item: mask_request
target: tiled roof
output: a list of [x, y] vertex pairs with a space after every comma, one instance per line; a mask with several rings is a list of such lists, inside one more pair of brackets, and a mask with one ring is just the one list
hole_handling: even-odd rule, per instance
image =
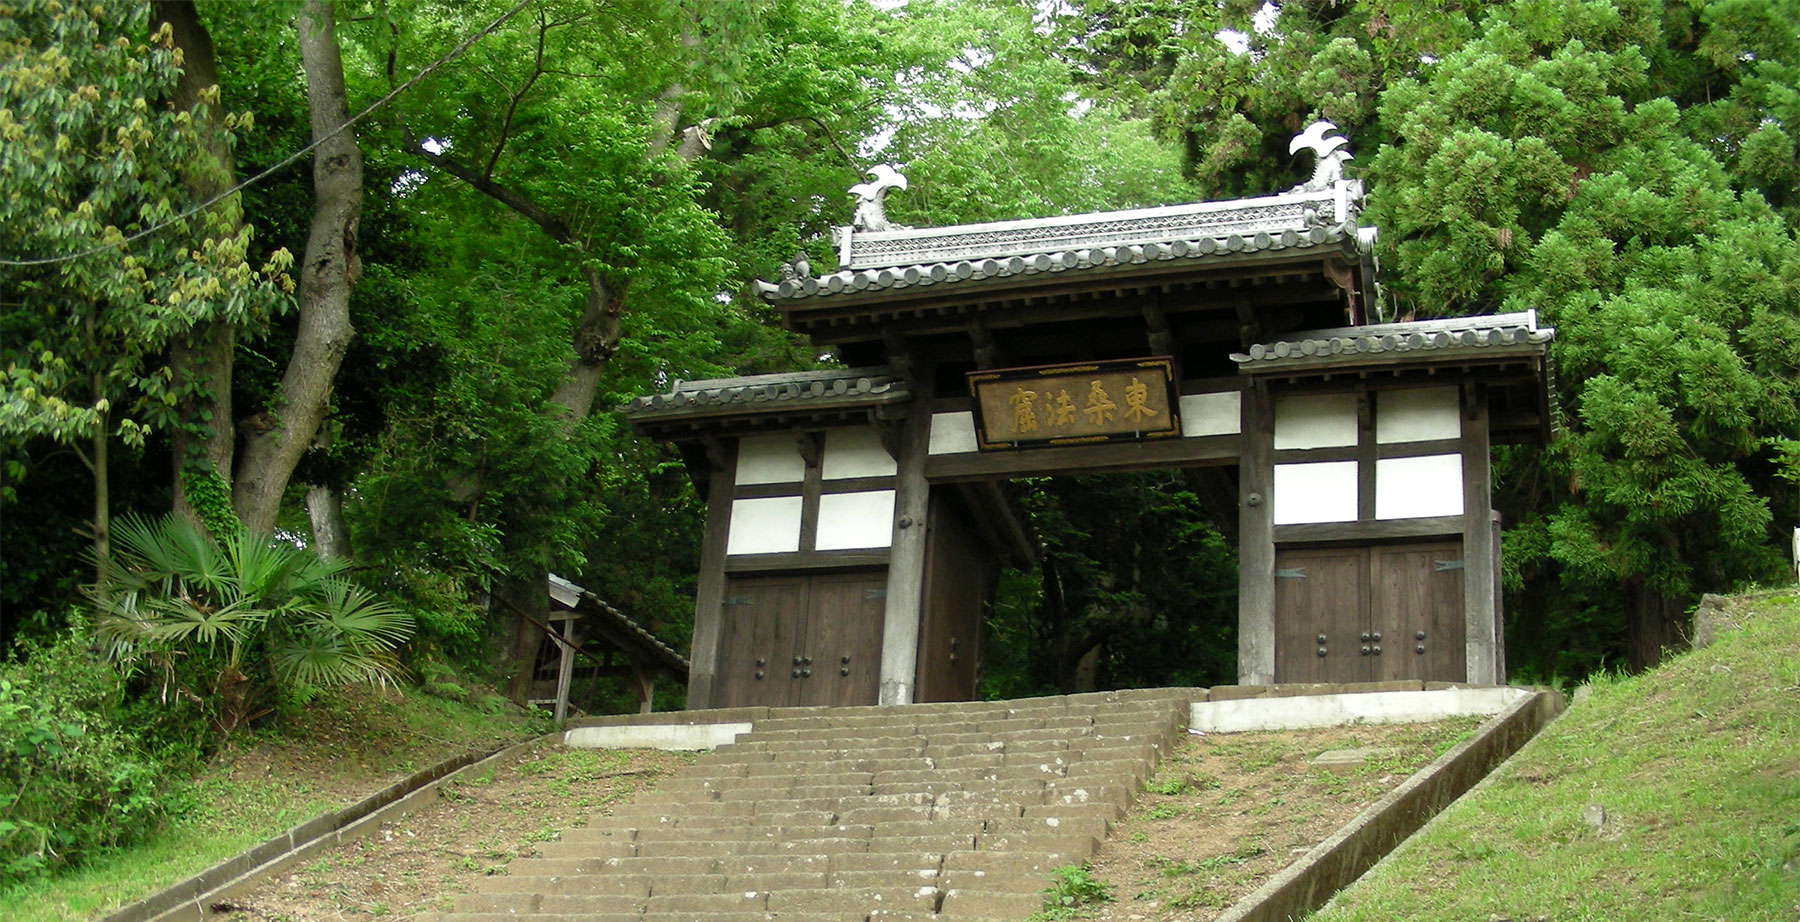
[[708, 415], [771, 412], [863, 406], [909, 399], [910, 393], [905, 381], [886, 367], [831, 370], [679, 382], [667, 393], [635, 398], [624, 407], [625, 414], [634, 420], [685, 415]]
[[1156, 261], [1213, 259], [1283, 250], [1334, 247], [1359, 258], [1371, 253], [1375, 230], [1356, 225], [1354, 207], [1361, 197], [1360, 183], [1346, 182], [1332, 189], [1247, 199], [1021, 221], [875, 232], [838, 227], [841, 269], [827, 274], [755, 283], [761, 296], [772, 301], [828, 297], [866, 291], [969, 282], [1042, 273], [1134, 266]]
[[684, 683], [689, 670], [689, 661], [630, 618], [611, 606], [592, 592], [552, 572], [548, 578], [552, 597], [585, 617], [600, 620], [614, 629], [615, 635], [634, 639], [640, 649], [631, 652], [649, 656]]
[[1444, 319], [1295, 332], [1276, 342], [1253, 344], [1247, 353], [1235, 353], [1231, 357], [1245, 374], [1284, 370], [1298, 366], [1311, 367], [1353, 365], [1377, 360], [1386, 362], [1413, 352], [1421, 361], [1450, 360], [1470, 355], [1517, 353], [1542, 354], [1555, 335], [1554, 328], [1538, 328], [1534, 311], [1508, 314]]

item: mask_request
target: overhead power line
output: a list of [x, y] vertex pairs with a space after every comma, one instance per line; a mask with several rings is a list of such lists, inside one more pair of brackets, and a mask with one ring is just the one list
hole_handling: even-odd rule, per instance
[[97, 245], [75, 253], [58, 256], [18, 260], [0, 258], [0, 267], [27, 267], [58, 264], [79, 259], [124, 246], [193, 217], [294, 163], [325, 142], [351, 127], [445, 64], [461, 56], [476, 42], [495, 31], [508, 20], [531, 4], [534, 0], [521, 0], [516, 5], [481, 29], [469, 35], [441, 57], [330, 132], [251, 177], [169, 219], [138, 231], [113, 242]]

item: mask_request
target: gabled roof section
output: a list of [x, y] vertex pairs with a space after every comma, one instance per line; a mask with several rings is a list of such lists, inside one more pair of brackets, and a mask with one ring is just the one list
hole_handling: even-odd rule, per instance
[[1515, 356], [1544, 357], [1556, 330], [1537, 327], [1535, 311], [1505, 314], [1383, 324], [1295, 332], [1277, 341], [1252, 345], [1247, 352], [1230, 355], [1243, 374], [1276, 374], [1401, 362], [1431, 363], [1500, 360]]
[[666, 393], [634, 398], [623, 408], [626, 416], [634, 423], [722, 417], [750, 417], [769, 414], [784, 415], [859, 410], [910, 399], [910, 391], [904, 379], [884, 366], [676, 382], [674, 389]]
[[815, 277], [803, 255], [784, 268], [779, 282], [757, 281], [759, 294], [787, 311], [830, 306], [837, 300], [855, 301], [860, 293], [876, 294], [912, 286], [947, 285], [977, 289], [1007, 285], [993, 280], [1051, 272], [1104, 270], [1166, 260], [1239, 263], [1275, 258], [1273, 251], [1338, 247], [1372, 280], [1374, 229], [1358, 227], [1357, 217], [1364, 194], [1362, 182], [1343, 177], [1347, 142], [1329, 122], [1316, 122], [1294, 139], [1290, 151], [1313, 150], [1315, 174], [1300, 186], [1276, 195], [1115, 211], [920, 229], [888, 223], [882, 203], [887, 192], [906, 189], [905, 177], [886, 165], [869, 172], [875, 180], [852, 188], [860, 203], [853, 224], [832, 229], [839, 269]]
[[690, 667], [688, 661], [673, 649], [592, 592], [552, 572], [548, 577], [548, 589], [553, 600], [587, 619], [593, 632], [628, 655], [661, 670], [681, 683], [686, 684]]
[[840, 250], [849, 252], [848, 268], [817, 277], [796, 277], [773, 283], [758, 280], [757, 289], [767, 301], [784, 301], [915, 286], [962, 283], [1043, 273], [1127, 267], [1156, 261], [1221, 259], [1270, 251], [1335, 247], [1359, 257], [1372, 253], [1375, 229], [1357, 227], [1351, 210], [1329, 190], [1323, 193], [1298, 193], [1229, 202], [1215, 202], [1034, 220], [916, 230], [871, 232], [839, 227]]

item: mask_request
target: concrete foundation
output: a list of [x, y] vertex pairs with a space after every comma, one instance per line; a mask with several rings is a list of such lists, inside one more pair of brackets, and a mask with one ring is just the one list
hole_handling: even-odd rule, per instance
[[1203, 701], [1191, 705], [1190, 729], [1202, 732], [1233, 732], [1319, 728], [1354, 723], [1401, 723], [1428, 722], [1447, 718], [1496, 714], [1533, 693], [1528, 690], [1506, 687], [1457, 688], [1424, 691], [1402, 691]]
[[707, 724], [658, 724], [580, 727], [564, 732], [563, 745], [573, 748], [593, 748], [616, 749], [630, 748], [678, 751], [701, 751], [732, 743], [738, 735], [750, 732], [753, 726], [749, 722]]

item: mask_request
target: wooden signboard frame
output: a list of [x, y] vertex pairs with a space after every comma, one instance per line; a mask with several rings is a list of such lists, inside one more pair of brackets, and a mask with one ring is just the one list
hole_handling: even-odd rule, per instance
[[1171, 356], [1159, 357], [971, 372], [967, 374], [979, 451], [992, 451], [1180, 437], [1179, 400]]

